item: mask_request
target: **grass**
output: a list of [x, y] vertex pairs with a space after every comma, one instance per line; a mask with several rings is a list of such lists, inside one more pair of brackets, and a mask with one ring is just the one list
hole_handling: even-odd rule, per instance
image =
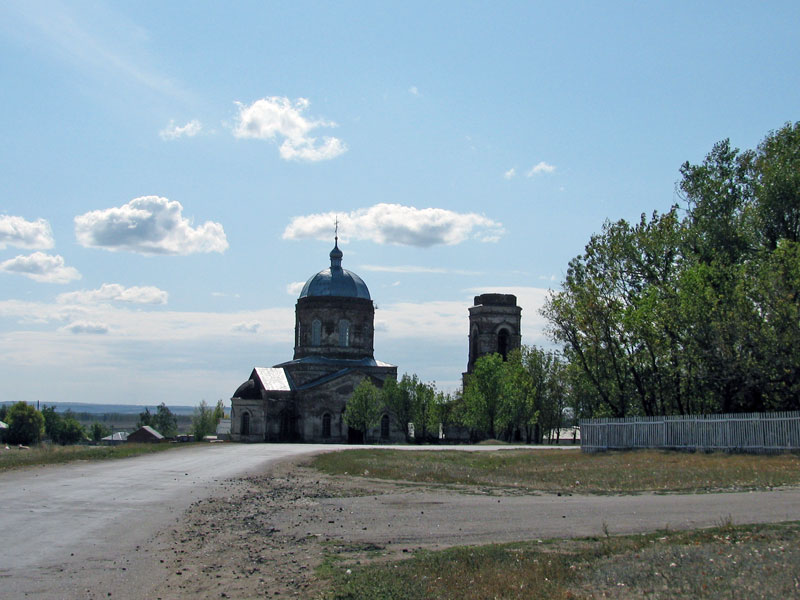
[[0, 471], [36, 466], [60, 464], [78, 461], [111, 459], [124, 458], [165, 451], [179, 447], [184, 447], [188, 444], [165, 444], [126, 444], [115, 446], [73, 446], [41, 445], [32, 447], [28, 450], [20, 450], [15, 447], [5, 450], [5, 446], [0, 446]]
[[330, 553], [317, 574], [328, 582], [325, 600], [419, 600], [433, 598], [466, 600], [492, 598], [512, 599], [643, 598], [768, 598], [797, 597], [800, 581], [796, 566], [800, 563], [800, 522], [772, 525], [734, 526], [728, 522], [717, 528], [686, 532], [661, 532], [643, 535], [601, 537], [575, 540], [554, 540], [472, 547], [457, 547], [441, 551], [419, 551], [406, 560], [377, 559], [367, 564], [357, 564], [368, 558], [359, 551]]
[[312, 460], [312, 466], [328, 474], [356, 476], [431, 484], [460, 485], [510, 490], [573, 493], [701, 492], [763, 489], [800, 484], [800, 456], [794, 454], [764, 455], [683, 453], [664, 451], [638, 451], [591, 454], [558, 450], [505, 450], [493, 452], [441, 451], [415, 451], [363, 449], [323, 454]]

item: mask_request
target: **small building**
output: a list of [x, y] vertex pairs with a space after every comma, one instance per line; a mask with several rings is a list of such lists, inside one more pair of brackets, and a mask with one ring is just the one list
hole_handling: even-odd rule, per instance
[[100, 442], [104, 445], [118, 445], [122, 444], [126, 442], [128, 437], [128, 432], [116, 432], [108, 436], [101, 438]]
[[127, 436], [127, 442], [140, 443], [159, 443], [165, 441], [164, 436], [150, 426], [145, 425]]
[[231, 418], [221, 419], [217, 425], [216, 430], [216, 436], [218, 440], [230, 440], [231, 436]]

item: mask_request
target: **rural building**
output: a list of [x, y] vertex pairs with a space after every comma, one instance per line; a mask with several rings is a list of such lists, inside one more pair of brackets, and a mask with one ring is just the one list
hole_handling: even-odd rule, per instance
[[[397, 379], [397, 366], [374, 359], [374, 305], [366, 284], [357, 274], [342, 268], [343, 252], [338, 248], [338, 235], [330, 255], [330, 266], [308, 279], [300, 294], [295, 307], [295, 343], [293, 359], [271, 367], [255, 367], [246, 381], [238, 387], [231, 400], [231, 438], [235, 441], [257, 442], [262, 441], [360, 442], [359, 432], [350, 429], [343, 421], [345, 406], [357, 385], [367, 377], [379, 388], [387, 378]], [[381, 415], [379, 425], [368, 435], [372, 439], [390, 441], [404, 440], [403, 425], [395, 423], [389, 413]]]
[[140, 443], [156, 443], [165, 441], [164, 436], [150, 426], [145, 425], [127, 436], [127, 442]]
[[128, 432], [116, 432], [108, 436], [104, 437], [100, 440], [103, 445], [118, 445], [126, 442], [128, 438]]
[[505, 361], [509, 352], [521, 348], [521, 309], [517, 304], [516, 295], [510, 294], [487, 293], [474, 297], [474, 305], [469, 308], [469, 355], [466, 375], [472, 373], [476, 362], [480, 357], [495, 353], [500, 354]]

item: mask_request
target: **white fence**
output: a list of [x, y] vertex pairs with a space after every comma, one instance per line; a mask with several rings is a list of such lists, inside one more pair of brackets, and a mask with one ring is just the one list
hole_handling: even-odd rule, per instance
[[705, 451], [729, 451], [755, 453], [773, 453], [800, 449], [800, 411], [789, 412], [643, 417], [589, 419], [580, 421], [581, 447], [584, 452], [593, 452], [619, 449], [656, 448]]

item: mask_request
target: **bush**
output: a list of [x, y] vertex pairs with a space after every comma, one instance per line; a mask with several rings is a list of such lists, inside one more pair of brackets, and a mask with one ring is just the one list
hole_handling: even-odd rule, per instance
[[44, 430], [44, 419], [41, 413], [35, 407], [24, 402], [20, 401], [10, 407], [7, 412], [6, 417], [8, 421], [9, 428], [7, 436], [7, 443], [28, 445], [38, 443], [40, 440]]

